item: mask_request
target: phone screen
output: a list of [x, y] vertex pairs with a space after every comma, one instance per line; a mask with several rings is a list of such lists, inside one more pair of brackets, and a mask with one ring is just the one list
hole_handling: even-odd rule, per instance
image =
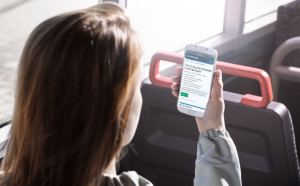
[[206, 54], [199, 52], [190, 50], [186, 50], [184, 59], [183, 68], [180, 86], [180, 90], [178, 100], [178, 107], [182, 107], [193, 111], [200, 112], [205, 112], [206, 106], [208, 101], [210, 97], [212, 78], [214, 74], [215, 55]]

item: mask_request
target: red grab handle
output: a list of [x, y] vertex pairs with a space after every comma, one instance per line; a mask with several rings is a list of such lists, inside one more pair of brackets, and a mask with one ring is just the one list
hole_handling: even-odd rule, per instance
[[[273, 100], [273, 95], [271, 83], [269, 75], [264, 71], [260, 69], [239, 65], [223, 62], [217, 61], [216, 69], [220, 70], [224, 73], [239, 76], [258, 80], [260, 84], [261, 89], [262, 97], [257, 96], [249, 94], [247, 94], [241, 99], [241, 103], [247, 105], [260, 108], [265, 107]], [[180, 54], [168, 52], [158, 52], [153, 55], [151, 61], [149, 73], [149, 77], [152, 84], [158, 86], [167, 88], [171, 88], [172, 83], [170, 78], [161, 76], [159, 73], [159, 66], [160, 60], [162, 60], [179, 64], [183, 64], [183, 56]]]

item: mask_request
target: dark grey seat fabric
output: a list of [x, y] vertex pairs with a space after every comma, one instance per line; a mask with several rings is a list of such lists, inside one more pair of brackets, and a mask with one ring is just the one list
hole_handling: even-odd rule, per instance
[[[121, 171], [134, 170], [139, 174], [152, 182], [155, 186], [171, 186], [193, 185], [194, 172], [196, 155], [196, 145], [199, 135], [194, 118], [180, 113], [176, 107], [177, 99], [172, 96], [170, 89], [153, 86], [147, 79], [142, 88], [143, 102], [143, 106], [139, 123], [136, 134], [132, 142], [136, 153], [130, 150], [127, 156], [121, 161]], [[241, 95], [228, 92], [224, 92], [225, 106], [225, 116], [226, 128], [235, 142], [238, 152], [241, 165], [243, 186], [287, 185], [299, 185], [299, 166], [292, 121], [288, 110], [283, 104], [275, 102], [271, 102], [267, 108], [256, 108], [240, 104]]]

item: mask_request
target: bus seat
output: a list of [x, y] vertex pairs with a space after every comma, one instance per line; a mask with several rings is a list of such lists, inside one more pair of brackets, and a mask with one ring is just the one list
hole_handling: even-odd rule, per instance
[[[294, 125], [294, 129], [296, 141], [299, 145], [300, 139], [300, 120], [299, 109], [300, 101], [299, 97], [300, 91], [300, 35], [300, 0], [296, 0], [286, 5], [280, 6], [277, 11], [277, 17], [275, 39], [277, 49], [275, 51], [273, 55], [271, 60], [269, 69], [274, 95], [274, 100], [283, 103], [289, 109]], [[298, 146], [298, 152], [300, 149]]]
[[[135, 153], [132, 150], [121, 162], [121, 171], [134, 170], [149, 180], [156, 186], [166, 186], [193, 185], [194, 174], [196, 155], [196, 146], [199, 134], [194, 117], [189, 116], [181, 113], [177, 110], [177, 99], [171, 94], [171, 89], [153, 85], [149, 79], [145, 79], [141, 90], [143, 98], [143, 104], [139, 124], [133, 141]], [[276, 102], [270, 100], [267, 105], [261, 108], [244, 104], [242, 102], [244, 95], [237, 94], [224, 91], [226, 128], [229, 132], [235, 143], [237, 148], [241, 166], [242, 174], [242, 181], [244, 186], [277, 185], [299, 185], [299, 166], [292, 121], [288, 110], [283, 104]], [[179, 56], [175, 61], [182, 62], [182, 57]], [[172, 60], [161, 59], [163, 60], [173, 62]]]

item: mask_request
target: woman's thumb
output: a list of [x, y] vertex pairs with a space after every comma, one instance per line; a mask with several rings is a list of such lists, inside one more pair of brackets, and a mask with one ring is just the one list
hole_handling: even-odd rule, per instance
[[221, 70], [217, 70], [216, 69], [215, 74], [213, 81], [213, 87], [212, 98], [215, 99], [223, 98], [223, 89], [222, 74]]

